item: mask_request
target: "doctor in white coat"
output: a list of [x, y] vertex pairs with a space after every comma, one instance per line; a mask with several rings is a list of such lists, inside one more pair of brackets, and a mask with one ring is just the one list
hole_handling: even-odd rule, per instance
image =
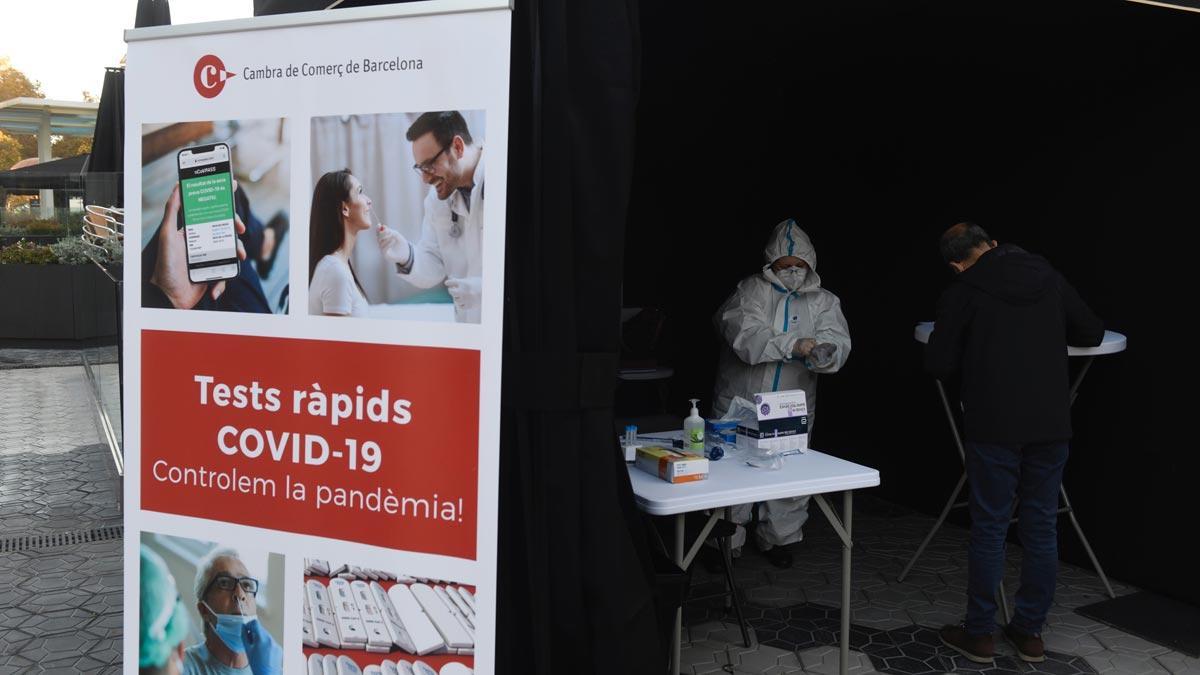
[[485, 189], [482, 157], [483, 147], [474, 143], [464, 118], [457, 110], [422, 113], [407, 131], [406, 137], [412, 144], [413, 168], [430, 188], [425, 198], [421, 237], [415, 244], [398, 232], [381, 224], [376, 228], [379, 244], [385, 258], [395, 263], [397, 273], [418, 288], [430, 288], [444, 283], [454, 303], [456, 321], [462, 323], [479, 323], [481, 318], [482, 274], [482, 241]]
[[[726, 414], [735, 395], [750, 400], [759, 392], [802, 389], [806, 392], [810, 430], [815, 418], [818, 373], [836, 373], [845, 364], [851, 349], [849, 330], [836, 295], [820, 287], [815, 250], [809, 238], [791, 218], [776, 225], [764, 250], [765, 264], [761, 271], [741, 281], [737, 288], [716, 313], [714, 321], [723, 345], [715, 386], [713, 412], [718, 417]], [[759, 522], [756, 531], [756, 544], [776, 566], [789, 567], [793, 556], [783, 547], [801, 540], [809, 498], [805, 497], [766, 501], [758, 505]], [[730, 518], [741, 526], [751, 520], [752, 504], [732, 507]], [[739, 549], [745, 540], [745, 530], [740, 526], [731, 543]]]

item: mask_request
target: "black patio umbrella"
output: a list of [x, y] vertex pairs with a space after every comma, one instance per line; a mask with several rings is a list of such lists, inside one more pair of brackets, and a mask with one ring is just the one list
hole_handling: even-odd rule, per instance
[[[124, 68], [107, 68], [98, 111], [91, 156], [87, 168], [88, 177], [85, 198], [86, 203], [110, 206], [123, 206], [123, 181], [120, 175], [124, 168]], [[138, 28], [171, 24], [169, 0], [139, 0], [136, 11], [134, 27]]]
[[124, 159], [124, 68], [108, 68], [106, 70], [93, 139], [91, 156], [86, 167], [87, 174], [85, 196], [85, 203], [109, 206], [123, 206], [123, 182], [121, 178]]
[[164, 25], [171, 25], [170, 9], [168, 0], [139, 0], [136, 11], [135, 28]]

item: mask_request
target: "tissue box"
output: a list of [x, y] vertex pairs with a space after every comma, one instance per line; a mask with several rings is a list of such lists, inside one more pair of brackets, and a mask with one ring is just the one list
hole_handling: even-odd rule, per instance
[[671, 483], [681, 483], [708, 479], [709, 460], [705, 457], [657, 446], [637, 448], [635, 465], [640, 469]]

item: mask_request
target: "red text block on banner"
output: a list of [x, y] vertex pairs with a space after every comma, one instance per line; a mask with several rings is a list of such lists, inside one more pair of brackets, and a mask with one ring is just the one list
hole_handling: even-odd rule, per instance
[[396, 549], [474, 559], [476, 551], [479, 415], [479, 352], [470, 350], [160, 331], [142, 331], [141, 505], [143, 509], [352, 541]]

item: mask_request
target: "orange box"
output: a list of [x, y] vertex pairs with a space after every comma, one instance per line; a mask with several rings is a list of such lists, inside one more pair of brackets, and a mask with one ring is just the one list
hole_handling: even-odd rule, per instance
[[670, 483], [682, 483], [708, 479], [708, 459], [702, 456], [657, 446], [638, 447], [635, 462], [637, 467]]

